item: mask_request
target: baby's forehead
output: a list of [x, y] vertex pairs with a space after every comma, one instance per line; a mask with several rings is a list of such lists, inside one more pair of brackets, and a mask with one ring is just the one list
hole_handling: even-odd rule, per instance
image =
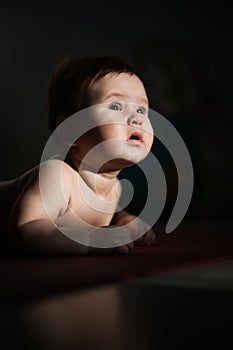
[[148, 99], [146, 91], [143, 83], [140, 79], [136, 74], [127, 73], [123, 72], [124, 73], [109, 73], [100, 78], [96, 81], [90, 86], [90, 93], [94, 96], [101, 99], [106, 100], [112, 97], [127, 98], [140, 101], [143, 105], [148, 105]]
[[135, 83], [143, 85], [142, 81], [140, 79], [135, 73], [127, 72], [110, 72], [103, 75], [96, 80], [95, 80], [93, 85], [95, 85], [95, 83], [110, 84], [126, 83], [129, 82]]

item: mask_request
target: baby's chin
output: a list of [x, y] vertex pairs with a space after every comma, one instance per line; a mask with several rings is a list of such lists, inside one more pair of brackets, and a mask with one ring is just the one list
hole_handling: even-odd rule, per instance
[[129, 157], [116, 156], [111, 160], [105, 163], [101, 168], [102, 171], [117, 171], [131, 166], [138, 163], [143, 160], [145, 159], [148, 154], [148, 151], [146, 154], [142, 155], [136, 155]]
[[91, 164], [93, 168], [98, 169], [105, 169], [105, 171], [114, 171], [122, 169], [138, 163], [146, 158], [150, 151], [143, 145], [129, 145], [121, 140], [112, 140], [112, 142], [104, 142], [93, 148], [84, 158], [84, 163]]
[[[116, 159], [118, 158], [124, 160], [125, 163], [130, 165], [138, 163], [143, 160], [148, 156], [149, 151], [147, 148], [140, 146], [141, 147], [134, 146], [132, 147], [127, 147], [122, 150], [121, 154], [116, 155]], [[117, 154], [117, 151], [116, 152]]]

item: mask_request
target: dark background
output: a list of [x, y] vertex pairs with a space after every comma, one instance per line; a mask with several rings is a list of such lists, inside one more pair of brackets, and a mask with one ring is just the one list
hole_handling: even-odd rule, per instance
[[[212, 2], [208, 5], [182, 1], [157, 1], [152, 4], [146, 1], [138, 2], [88, 2], [68, 1], [61, 3], [52, 1], [44, 3], [34, 2], [2, 3], [0, 14], [1, 70], [0, 89], [1, 116], [0, 121], [0, 181], [18, 176], [39, 162], [43, 148], [49, 136], [47, 124], [47, 90], [49, 76], [55, 64], [67, 54], [90, 56], [109, 54], [119, 55], [128, 61], [142, 75], [147, 86], [152, 108], [172, 122], [183, 138], [191, 155], [194, 169], [194, 190], [192, 202], [181, 225], [195, 227], [232, 227], [232, 125], [232, 63], [233, 59], [231, 10], [222, 1], [220, 5]], [[156, 140], [153, 149], [164, 169], [168, 184], [168, 199], [160, 223], [165, 223], [173, 206], [177, 190], [177, 180], [175, 168], [171, 158], [162, 145]], [[136, 202], [143, 201], [144, 192], [140, 191], [140, 175], [136, 170], [133, 176], [139, 191], [139, 196]], [[137, 209], [134, 204], [132, 211]]]

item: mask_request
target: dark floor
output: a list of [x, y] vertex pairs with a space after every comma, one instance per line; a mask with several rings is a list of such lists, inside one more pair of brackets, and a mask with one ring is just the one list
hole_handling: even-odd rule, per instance
[[1, 286], [0, 290], [1, 349], [114, 349], [195, 349], [232, 348], [233, 338], [231, 330], [233, 322], [233, 233], [229, 230], [182, 230], [169, 234], [158, 233], [159, 246], [135, 248], [129, 256], [102, 256], [38, 258], [15, 257], [7, 255], [1, 257]]

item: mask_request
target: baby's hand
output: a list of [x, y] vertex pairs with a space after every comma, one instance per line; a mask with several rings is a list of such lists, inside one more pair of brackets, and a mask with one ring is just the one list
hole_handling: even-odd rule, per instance
[[[126, 227], [120, 227], [117, 230], [117, 225], [114, 225], [114, 232], [115, 233], [111, 234], [111, 227], [107, 226], [104, 226], [98, 229], [91, 234], [90, 239], [89, 254], [105, 255], [106, 254], [129, 254], [134, 247], [134, 243], [132, 242], [131, 235], [129, 231]], [[103, 229], [107, 229], [104, 232]]]
[[141, 246], [145, 245], [149, 246], [155, 243], [156, 237], [155, 232], [143, 221], [134, 215], [128, 214], [129, 215], [125, 215], [116, 221], [117, 225], [128, 225], [129, 231], [130, 229], [131, 237], [132, 237], [136, 236], [137, 238], [139, 232], [144, 232], [146, 233], [142, 236], [134, 240], [134, 244], [137, 246]]

